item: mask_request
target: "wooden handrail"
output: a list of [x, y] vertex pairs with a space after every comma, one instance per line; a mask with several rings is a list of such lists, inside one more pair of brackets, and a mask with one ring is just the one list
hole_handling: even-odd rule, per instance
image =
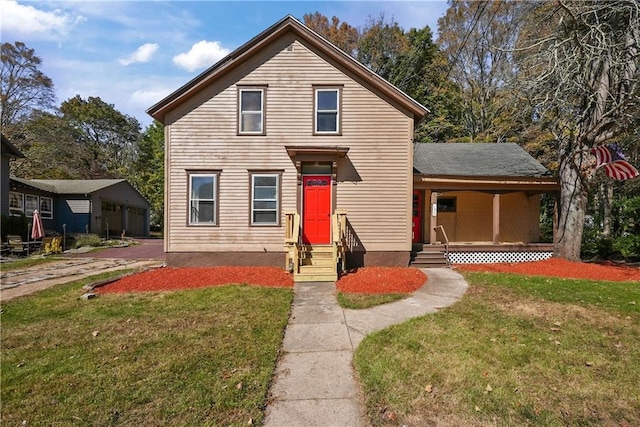
[[287, 252], [285, 263], [285, 269], [294, 273], [294, 275], [298, 271], [300, 243], [300, 215], [294, 211], [292, 212], [285, 212], [285, 248]]
[[346, 224], [347, 210], [336, 210], [332, 216], [333, 243], [336, 260], [336, 267], [339, 260], [343, 272], [346, 268]]
[[443, 226], [441, 225], [438, 226], [434, 227], [434, 229], [436, 232], [436, 234], [439, 230], [442, 234], [445, 245], [446, 245], [450, 244], [446, 233]]

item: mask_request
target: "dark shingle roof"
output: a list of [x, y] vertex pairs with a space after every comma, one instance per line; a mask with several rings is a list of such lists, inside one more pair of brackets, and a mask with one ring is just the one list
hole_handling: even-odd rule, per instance
[[495, 177], [544, 177], [550, 175], [549, 171], [545, 168], [522, 148], [516, 144], [510, 143], [417, 143], [414, 150], [414, 172], [420, 173], [424, 175], [443, 176], [472, 176]]
[[113, 185], [126, 181], [123, 179], [106, 179], [84, 180], [49, 180], [37, 179], [31, 180], [11, 177], [11, 179], [26, 185], [46, 191], [59, 194], [88, 194]]

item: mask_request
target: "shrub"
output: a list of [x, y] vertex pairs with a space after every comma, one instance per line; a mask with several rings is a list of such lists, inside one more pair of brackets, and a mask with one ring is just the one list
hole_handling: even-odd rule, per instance
[[24, 239], [28, 238], [27, 237], [29, 220], [23, 215], [19, 216], [12, 216], [2, 215], [1, 218], [2, 241], [6, 241], [7, 235], [20, 235]]
[[636, 260], [640, 259], [640, 236], [634, 235], [628, 235], [614, 239], [612, 243], [612, 249], [623, 257], [627, 260]]
[[103, 241], [102, 241], [101, 237], [96, 234], [76, 234], [75, 237], [75, 247], [78, 248], [85, 246], [99, 247], [103, 245]]

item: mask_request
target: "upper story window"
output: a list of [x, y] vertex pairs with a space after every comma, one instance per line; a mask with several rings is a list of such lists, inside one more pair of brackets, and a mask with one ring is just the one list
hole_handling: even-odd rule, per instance
[[238, 126], [239, 134], [261, 135], [265, 135], [265, 116], [264, 111], [265, 99], [265, 92], [264, 88], [239, 88], [239, 122]]
[[340, 90], [336, 88], [315, 88], [315, 121], [314, 132], [317, 134], [340, 134]]
[[218, 182], [218, 173], [195, 173], [189, 175], [189, 225], [217, 225], [217, 204]]

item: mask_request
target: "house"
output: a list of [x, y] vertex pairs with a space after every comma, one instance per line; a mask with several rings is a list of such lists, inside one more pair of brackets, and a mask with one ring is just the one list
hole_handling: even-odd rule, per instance
[[470, 143], [448, 144], [416, 144], [414, 156], [414, 180], [412, 224], [414, 246], [427, 252], [443, 250], [442, 245], [446, 240], [449, 261], [454, 263], [531, 261], [549, 258], [553, 252], [553, 243], [540, 243], [540, 194], [558, 195], [559, 183], [546, 169], [517, 144], [505, 143]]
[[0, 134], [1, 144], [0, 156], [1, 160], [0, 167], [0, 215], [9, 215], [9, 199], [10, 177], [10, 160], [18, 158], [23, 158], [24, 156], [5, 136], [4, 134]]
[[123, 179], [67, 180], [50, 180], [36, 179], [32, 180], [10, 177], [8, 214], [12, 216], [24, 215], [31, 219], [34, 209], [39, 209], [45, 230], [60, 233], [92, 233], [104, 236], [119, 238], [124, 230], [127, 236], [149, 236], [149, 224], [150, 204], [129, 182]]
[[[169, 265], [219, 265], [230, 264], [291, 265], [296, 280], [335, 279], [335, 256], [352, 265], [408, 265], [411, 251], [412, 140], [415, 128], [428, 110], [291, 16], [287, 16], [149, 109], [148, 114], [165, 125], [166, 186], [165, 203], [165, 249]], [[350, 243], [349, 251], [344, 244], [347, 239]]]
[[[445, 187], [430, 187], [428, 170], [414, 172], [414, 129], [429, 110], [289, 15], [150, 108], [147, 112], [165, 126], [165, 249], [168, 265], [283, 265], [293, 271], [295, 281], [335, 280], [339, 268], [369, 265], [409, 265], [417, 230], [412, 228], [414, 194], [431, 197]], [[419, 230], [419, 240], [433, 241], [429, 227], [434, 226], [425, 215]], [[491, 191], [502, 192], [500, 186]]]

